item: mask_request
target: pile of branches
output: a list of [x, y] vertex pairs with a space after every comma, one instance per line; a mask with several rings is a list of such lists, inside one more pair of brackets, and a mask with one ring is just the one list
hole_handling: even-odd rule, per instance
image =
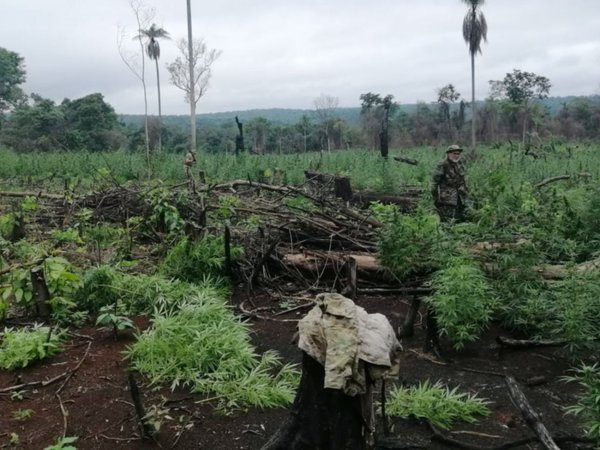
[[[235, 265], [235, 276], [247, 284], [249, 289], [258, 284], [275, 287], [290, 286], [290, 290], [340, 288], [351, 283], [355, 288], [359, 284], [364, 288], [395, 282], [394, 277], [377, 262], [377, 232], [382, 225], [364, 207], [364, 194], [345, 192], [344, 196], [336, 195], [336, 188], [340, 177], [307, 173], [307, 182], [301, 186], [277, 185], [240, 180], [197, 188], [186, 183], [166, 187], [169, 194], [167, 201], [176, 208], [180, 216], [195, 233], [207, 231], [220, 233], [226, 228], [234, 245], [239, 243], [244, 249], [244, 257]], [[63, 227], [72, 225], [79, 211], [86, 209], [91, 211], [91, 221], [124, 224], [132, 217], [149, 218], [153, 211], [152, 193], [157, 186], [115, 185], [79, 196], [26, 192], [0, 193], [0, 198], [34, 196], [40, 208], [34, 219], [48, 227]], [[232, 215], [226, 219], [210, 216], [211, 212], [222, 209], [221, 199], [225, 196], [237, 197], [235, 205], [229, 207]], [[395, 199], [401, 198], [405, 206], [415, 202], [421, 191], [413, 189]], [[258, 225], [248, 226], [251, 217]], [[343, 185], [350, 189], [349, 181], [345, 180]], [[385, 202], [386, 196], [379, 196]]]

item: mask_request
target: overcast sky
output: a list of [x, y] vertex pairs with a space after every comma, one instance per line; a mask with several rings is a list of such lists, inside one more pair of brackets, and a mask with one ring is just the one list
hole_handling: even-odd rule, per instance
[[[435, 101], [436, 89], [451, 82], [465, 98], [470, 99], [470, 58], [460, 30], [468, 6], [456, 0], [192, 0], [193, 36], [204, 38], [209, 47], [221, 50], [223, 55], [214, 63], [210, 88], [198, 105], [198, 113], [267, 108], [291, 108], [314, 109], [313, 100], [321, 94], [339, 98], [339, 106], [358, 106], [360, 93], [393, 94], [398, 102], [406, 104], [418, 101]], [[136, 21], [128, 0], [0, 0], [0, 46], [20, 54], [25, 60], [27, 74], [26, 93], [34, 92], [58, 102], [100, 92], [118, 113], [143, 113], [142, 86], [120, 59], [117, 43], [118, 30], [123, 27], [128, 35], [123, 42], [130, 52], [135, 50]], [[488, 39], [476, 61], [476, 97], [482, 99], [488, 95], [488, 80], [499, 79], [516, 68], [548, 77], [552, 83], [551, 96], [600, 94], [600, 0], [488, 0], [482, 8], [488, 23]], [[145, 6], [155, 10], [154, 22], [168, 31], [173, 39], [161, 42], [161, 70], [163, 114], [186, 114], [189, 110], [182, 92], [170, 84], [165, 66], [178, 55], [175, 41], [187, 34], [185, 0], [145, 0]], [[152, 65], [147, 68], [150, 113], [157, 112], [155, 71]]]

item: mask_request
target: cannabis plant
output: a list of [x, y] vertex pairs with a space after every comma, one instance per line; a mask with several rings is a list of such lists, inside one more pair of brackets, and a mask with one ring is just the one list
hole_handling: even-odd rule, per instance
[[580, 417], [583, 421], [585, 431], [588, 436], [596, 441], [600, 447], [600, 367], [596, 364], [590, 366], [583, 364], [580, 368], [576, 369], [574, 375], [565, 377], [562, 379], [568, 382], [577, 382], [584, 388], [577, 404], [567, 408], [567, 412]]
[[477, 416], [486, 416], [490, 414], [487, 400], [479, 398], [473, 394], [459, 392], [457, 387], [451, 389], [440, 382], [432, 383], [428, 379], [416, 386], [408, 387], [396, 387], [392, 389], [387, 405], [387, 413], [391, 416], [395, 416], [405, 418], [412, 417], [429, 420], [432, 424], [443, 429], [450, 429], [456, 421], [463, 421], [469, 423], [477, 422]]
[[36, 325], [31, 328], [18, 329], [6, 328], [0, 334], [1, 341], [0, 346], [0, 368], [7, 370], [12, 370], [18, 368], [23, 368], [37, 361], [53, 355], [61, 351], [61, 345], [65, 338], [65, 331], [54, 330], [44, 326]]
[[455, 348], [460, 349], [468, 342], [477, 340], [481, 332], [492, 318], [497, 306], [497, 302], [480, 267], [470, 256], [462, 255], [449, 257], [444, 267], [433, 275], [431, 282], [433, 294], [425, 299], [435, 310], [438, 325], [442, 334], [446, 334], [454, 343]]

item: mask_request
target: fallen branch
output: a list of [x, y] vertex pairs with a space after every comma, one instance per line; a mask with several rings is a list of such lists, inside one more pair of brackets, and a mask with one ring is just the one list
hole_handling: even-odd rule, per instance
[[509, 376], [505, 379], [508, 388], [510, 397], [514, 405], [519, 409], [527, 424], [536, 434], [544, 448], [548, 450], [560, 450], [547, 429], [542, 422], [540, 416], [532, 407], [524, 394], [513, 377]]
[[392, 158], [396, 161], [397, 161], [411, 165], [418, 165], [419, 162], [415, 159], [399, 156], [395, 156]]
[[499, 336], [497, 336], [495, 341], [502, 345], [513, 348], [530, 348], [535, 347], [556, 346], [560, 346], [564, 345], [568, 342], [564, 339], [558, 340], [547, 340], [515, 339]]
[[[549, 184], [557, 181], [570, 179], [574, 176], [570, 175], [561, 175], [559, 176], [550, 177], [546, 179], [545, 179], [539, 183], [534, 186], [537, 190], [538, 189]], [[575, 176], [582, 178], [590, 178], [591, 174], [587, 172], [583, 172], [575, 175]]]
[[50, 199], [57, 200], [63, 200], [65, 199], [64, 195], [52, 194], [41, 192], [22, 192], [4, 191], [0, 191], [0, 197], [10, 197], [19, 198], [32, 196], [33, 197]]

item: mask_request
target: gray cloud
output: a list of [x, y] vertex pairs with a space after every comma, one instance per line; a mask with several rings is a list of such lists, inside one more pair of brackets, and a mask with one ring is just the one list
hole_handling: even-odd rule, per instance
[[[400, 103], [435, 100], [435, 89], [452, 82], [466, 98], [470, 91], [470, 69], [467, 48], [462, 39], [461, 28], [466, 6], [458, 0], [371, 0], [302, 0], [291, 2], [276, 0], [221, 0], [217, 2], [192, 2], [195, 36], [205, 38], [209, 46], [224, 51], [214, 66], [211, 87], [199, 105], [198, 112], [277, 107], [313, 108], [313, 99], [323, 93], [340, 98], [340, 106], [357, 106], [361, 92], [393, 94]], [[0, 45], [25, 57], [28, 77], [26, 90], [58, 101], [100, 91], [119, 113], [143, 113], [141, 85], [122, 62], [117, 51], [117, 28], [123, 25], [130, 35], [123, 41], [132, 52], [138, 50], [132, 38], [136, 31], [135, 20], [127, 0], [3, 0]], [[600, 17], [597, 0], [495, 0], [486, 2], [483, 9], [489, 24], [488, 40], [476, 61], [477, 97], [484, 98], [488, 92], [488, 80], [501, 79], [515, 67], [549, 77], [553, 85], [552, 95], [576, 95], [597, 93], [600, 86]], [[167, 114], [185, 114], [188, 110], [182, 92], [169, 85], [165, 64], [178, 56], [174, 40], [186, 36], [186, 13], [184, 0], [147, 0], [147, 5], [156, 9], [155, 22], [169, 31], [174, 41], [162, 41], [161, 71], [163, 84], [163, 111]], [[154, 69], [150, 65], [147, 74], [150, 113], [156, 111]]]

